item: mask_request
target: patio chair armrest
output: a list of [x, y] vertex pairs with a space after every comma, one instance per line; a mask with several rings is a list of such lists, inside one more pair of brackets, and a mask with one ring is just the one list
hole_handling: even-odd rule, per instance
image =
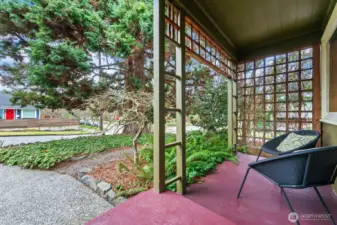
[[249, 167], [260, 173], [272, 182], [279, 186], [289, 185], [298, 186], [303, 185], [304, 173], [308, 155], [307, 154], [303, 154], [299, 153], [291, 153], [274, 157], [272, 158], [261, 160], [257, 162], [251, 163], [250, 162]]
[[[272, 158], [265, 159], [255, 162], [250, 163], [248, 166], [258, 172], [276, 184], [280, 186], [298, 188], [302, 188], [306, 185], [303, 183], [309, 155], [313, 155], [312, 159], [316, 159], [320, 155], [324, 155], [324, 152], [337, 152], [337, 146], [328, 146], [326, 147], [308, 149], [301, 151], [291, 153], [282, 155], [276, 156]], [[329, 172], [331, 168], [321, 167], [329, 171], [328, 178], [324, 180], [329, 180], [331, 176], [330, 172]], [[323, 172], [314, 179], [316, 180], [320, 180], [320, 183]], [[333, 158], [331, 155], [332, 160], [336, 159], [335, 157], [336, 153], [332, 153], [334, 154]], [[332, 169], [335, 169], [335, 163]], [[322, 161], [321, 157], [318, 159]], [[320, 179], [317, 179], [318, 176]]]

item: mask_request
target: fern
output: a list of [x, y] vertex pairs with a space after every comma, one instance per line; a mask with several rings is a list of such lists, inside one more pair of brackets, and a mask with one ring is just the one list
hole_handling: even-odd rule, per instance
[[192, 162], [196, 160], [205, 160], [205, 162], [210, 155], [210, 152], [206, 150], [204, 150], [200, 152], [196, 152], [191, 155], [188, 157], [187, 157], [186, 161], [187, 163]]
[[124, 171], [129, 172], [130, 170], [126, 165], [122, 163], [118, 163], [117, 168], [118, 172], [120, 173]]
[[147, 190], [147, 188], [133, 188], [135, 189], [124, 190], [126, 191], [121, 191], [117, 192], [115, 198], [116, 196], [116, 198], [121, 196], [126, 197], [130, 197], [135, 195], [139, 193]]
[[[197, 178], [201, 177], [215, 170], [217, 164], [222, 162], [225, 160], [230, 160], [237, 164], [237, 159], [233, 152], [233, 150], [228, 148], [227, 143], [227, 133], [203, 133], [199, 131], [188, 132], [186, 138], [186, 175], [188, 184], [194, 183], [198, 180]], [[140, 149], [140, 158], [147, 164], [142, 167], [133, 164], [133, 168], [129, 168], [129, 172], [134, 174], [140, 179], [140, 186], [144, 186], [153, 180], [153, 138], [148, 138], [148, 142]], [[168, 179], [176, 175], [176, 148], [165, 149], [165, 170], [166, 178]], [[175, 135], [166, 135], [166, 143], [175, 142]], [[171, 190], [176, 190], [176, 185], [171, 183], [167, 188]], [[128, 161], [133, 162], [133, 159], [127, 154]]]

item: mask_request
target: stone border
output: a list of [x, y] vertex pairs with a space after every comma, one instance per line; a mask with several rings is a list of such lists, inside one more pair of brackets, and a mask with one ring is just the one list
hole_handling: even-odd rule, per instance
[[95, 192], [100, 196], [105, 199], [111, 204], [115, 206], [124, 202], [128, 199], [123, 197], [120, 196], [116, 197], [116, 193], [112, 190], [111, 184], [104, 181], [96, 180], [91, 176], [86, 174], [93, 172], [91, 168], [81, 168], [78, 173], [78, 175], [77, 179]]

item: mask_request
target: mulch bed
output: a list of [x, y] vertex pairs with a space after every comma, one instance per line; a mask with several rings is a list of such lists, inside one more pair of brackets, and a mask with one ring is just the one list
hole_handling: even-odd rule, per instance
[[[116, 152], [122, 150], [130, 149], [130, 147], [119, 147], [115, 148], [112, 149], [108, 150], [107, 150], [103, 152], [98, 152], [91, 155], [91, 157], [94, 157], [100, 155], [106, 154], [110, 152]], [[79, 162], [76, 160], [69, 159], [69, 160], [64, 161], [56, 164], [54, 168], [54, 169], [66, 167], [73, 164]], [[82, 156], [88, 156], [85, 154], [79, 154], [72, 157], [74, 158], [78, 157], [80, 158]]]
[[[152, 182], [145, 184], [144, 180], [137, 177], [133, 171], [135, 170], [133, 162], [126, 158], [124, 158], [113, 162], [96, 167], [94, 171], [90, 175], [94, 177], [97, 180], [102, 180], [107, 182], [111, 184], [113, 189], [116, 191], [120, 191], [133, 189], [142, 187], [143, 188], [152, 188]], [[119, 171], [117, 165], [121, 163], [129, 169], [129, 171], [123, 170]], [[146, 163], [140, 161], [141, 167]]]
[[55, 167], [54, 167], [50, 170], [64, 174], [67, 174], [72, 176], [77, 177], [78, 170], [83, 167], [88, 167], [92, 168], [96, 167], [100, 165], [104, 165], [113, 161], [117, 161], [124, 158], [123, 152], [128, 151], [130, 151], [130, 147], [119, 147], [101, 152], [98, 152], [91, 155], [82, 159], [81, 160], [81, 155], [77, 155], [76, 157], [72, 157], [74, 158], [78, 157], [78, 160], [69, 160], [58, 163]]
[[[144, 187], [144, 182], [133, 173], [134, 165], [128, 158], [124, 158], [109, 163], [97, 166], [90, 175], [94, 177], [97, 180], [102, 180], [107, 182], [111, 184], [114, 190], [120, 191], [115, 189], [122, 188], [122, 190], [128, 190], [137, 188]], [[249, 148], [246, 154], [255, 155], [257, 156], [259, 153], [259, 149], [255, 149]], [[124, 164], [131, 171], [124, 171], [126, 170], [118, 171], [118, 165], [120, 163]], [[272, 155], [262, 152], [261, 157], [270, 158]], [[204, 182], [205, 177], [202, 177], [197, 179], [196, 183], [200, 183]], [[149, 183], [145, 188], [152, 188], [153, 184]], [[141, 167], [146, 163], [141, 163]]]

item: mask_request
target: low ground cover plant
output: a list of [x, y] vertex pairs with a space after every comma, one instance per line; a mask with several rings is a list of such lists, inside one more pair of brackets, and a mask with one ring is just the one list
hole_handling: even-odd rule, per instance
[[[87, 155], [119, 147], [132, 146], [132, 135], [116, 135], [112, 136], [106, 135], [101, 136], [89, 136], [70, 139], [57, 140], [48, 142], [38, 143], [9, 147], [0, 149], [0, 163], [3, 163], [7, 165], [18, 165], [27, 168], [34, 168], [47, 169], [53, 167], [58, 163], [67, 160], [74, 156]], [[139, 139], [139, 144], [145, 143], [147, 135]]]
[[[187, 132], [186, 141], [186, 169], [187, 183], [190, 184], [199, 182], [202, 177], [215, 170], [217, 164], [227, 160], [237, 163], [237, 159], [233, 149], [228, 148], [227, 141], [227, 134], [224, 132], [219, 133], [211, 132], [204, 133], [200, 131]], [[93, 172], [94, 177], [101, 180], [102, 179], [111, 183], [114, 190], [120, 195], [127, 197], [148, 189], [152, 187], [153, 173], [153, 136], [147, 136], [148, 141], [142, 146], [140, 153], [140, 160], [138, 164], [134, 163], [132, 159], [128, 156], [119, 162], [114, 162], [111, 164], [103, 165]], [[168, 180], [176, 175], [176, 150], [174, 147], [165, 150], [166, 160], [165, 159], [166, 177]], [[175, 136], [173, 135], [166, 135], [166, 143], [175, 142]], [[170, 184], [167, 189], [176, 190], [175, 184]]]

